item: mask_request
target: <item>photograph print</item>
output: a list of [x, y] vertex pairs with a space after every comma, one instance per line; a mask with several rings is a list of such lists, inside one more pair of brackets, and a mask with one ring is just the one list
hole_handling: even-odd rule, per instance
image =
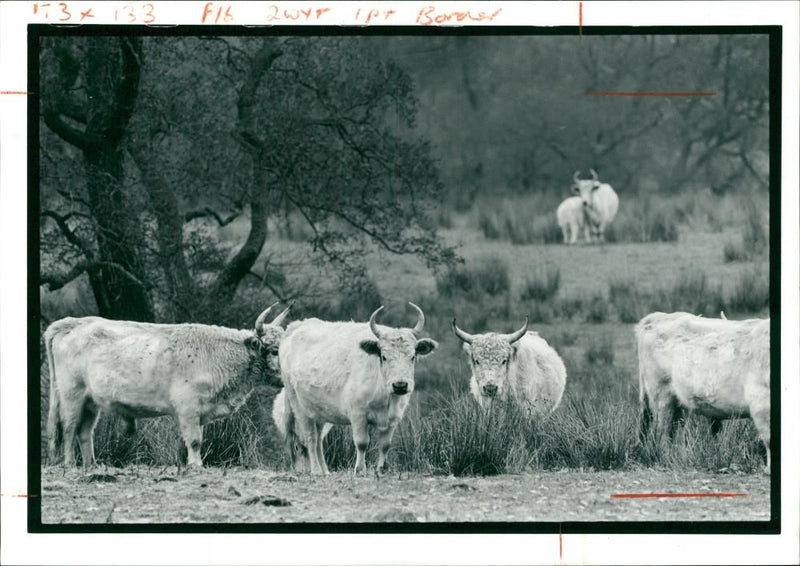
[[596, 29], [577, 38], [577, 28], [344, 29], [340, 28], [241, 30], [70, 28], [31, 26], [32, 133], [31, 242], [39, 260], [31, 308], [40, 327], [32, 339], [32, 393], [39, 404], [29, 430], [41, 431], [30, 464], [42, 497], [29, 502], [35, 531], [189, 530], [246, 528], [285, 532], [465, 531], [559, 532], [559, 524], [635, 532], [700, 532], [715, 526], [764, 533], [777, 519], [777, 367], [778, 188], [773, 174], [781, 159], [771, 129], [779, 118], [772, 28]]

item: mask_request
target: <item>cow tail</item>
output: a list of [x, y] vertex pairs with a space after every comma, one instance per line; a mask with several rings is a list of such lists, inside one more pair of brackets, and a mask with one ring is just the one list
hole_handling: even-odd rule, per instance
[[47, 426], [47, 430], [49, 449], [49, 456], [51, 463], [55, 463], [56, 459], [56, 452], [62, 430], [61, 424], [59, 395], [58, 395], [55, 376], [55, 365], [53, 356], [52, 345], [54, 333], [49, 330], [44, 333], [45, 346], [48, 364], [50, 386], [49, 391], [49, 410]]
[[643, 331], [641, 320], [637, 326], [636, 331], [638, 355], [639, 375], [639, 390], [640, 412], [640, 429], [639, 434], [641, 443], [644, 443], [649, 432], [653, 417], [645, 384], [644, 367], [643, 359], [644, 355], [641, 334]]
[[295, 421], [294, 414], [289, 403], [288, 397], [285, 387], [274, 399], [272, 415], [276, 426], [285, 443], [285, 445], [291, 457], [293, 467], [296, 464], [297, 452], [303, 444], [300, 440], [295, 431]]

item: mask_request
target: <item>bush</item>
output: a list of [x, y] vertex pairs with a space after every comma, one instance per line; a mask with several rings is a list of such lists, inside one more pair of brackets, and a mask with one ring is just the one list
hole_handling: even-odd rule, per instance
[[663, 289], [655, 294], [650, 310], [660, 310], [666, 312], [683, 311], [698, 315], [718, 316], [720, 311], [726, 309], [721, 284], [714, 285], [709, 282], [705, 273], [701, 271], [685, 271], [680, 274], [671, 288]]
[[740, 273], [728, 302], [728, 308], [737, 312], [757, 313], [769, 307], [769, 272], [767, 268], [760, 266], [745, 270]]
[[486, 259], [474, 261], [471, 266], [463, 265], [455, 266], [437, 274], [436, 285], [439, 294], [446, 297], [463, 296], [478, 299], [486, 294], [494, 296], [508, 292], [511, 285], [508, 264], [498, 257], [491, 257]]
[[741, 231], [740, 239], [736, 241], [730, 240], [726, 242], [723, 252], [725, 262], [746, 261], [766, 255], [769, 245], [767, 228], [768, 222], [764, 222], [763, 216], [754, 203], [750, 201], [745, 205], [744, 224]]
[[608, 333], [604, 333], [593, 339], [585, 351], [585, 359], [588, 364], [593, 365], [598, 364], [613, 365], [614, 359], [614, 353], [613, 336]]
[[608, 317], [608, 302], [603, 295], [596, 295], [591, 297], [587, 306], [586, 321], [593, 323], [602, 323], [606, 321]]
[[634, 323], [639, 321], [644, 314], [644, 310], [641, 297], [633, 281], [617, 280], [609, 283], [609, 300], [617, 312], [620, 322], [627, 323]]
[[559, 289], [561, 280], [561, 273], [559, 268], [554, 266], [548, 266], [543, 268], [540, 268], [526, 278], [526, 281], [521, 294], [521, 300], [527, 300], [546, 301], [551, 299], [555, 296]]
[[555, 309], [560, 312], [561, 318], [570, 319], [570, 320], [578, 314], [583, 311], [585, 302], [583, 298], [579, 297], [567, 297], [559, 300]]

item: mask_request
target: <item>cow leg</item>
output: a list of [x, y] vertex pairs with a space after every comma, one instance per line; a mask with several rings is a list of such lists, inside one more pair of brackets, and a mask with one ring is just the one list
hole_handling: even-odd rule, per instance
[[765, 473], [769, 474], [771, 466], [771, 454], [770, 448], [771, 444], [770, 425], [770, 417], [769, 396], [768, 392], [764, 395], [765, 401], [757, 403], [752, 403], [750, 409], [752, 418], [755, 426], [766, 449], [766, 464]]
[[316, 439], [317, 437], [316, 447], [318, 463], [323, 475], [329, 474], [329, 470], [326, 463], [324, 452], [323, 442], [324, 442], [323, 425], [315, 422], [316, 430]]
[[189, 415], [178, 415], [177, 419], [183, 440], [187, 448], [187, 466], [193, 466], [202, 467], [202, 460], [200, 452], [202, 441], [202, 427], [198, 414], [191, 414]]
[[568, 225], [566, 224], [561, 226], [564, 244], [568, 244], [569, 242], [569, 234]]
[[308, 418], [296, 413], [295, 416], [295, 423], [297, 432], [303, 444], [306, 448], [308, 459], [308, 468], [310, 473], [324, 475], [326, 468], [324, 462], [324, 455], [322, 452], [322, 439], [319, 428], [316, 422]]
[[656, 435], [659, 446], [668, 440], [672, 440], [679, 416], [677, 401], [672, 395], [665, 393], [652, 398], [653, 406], [656, 417]]
[[390, 425], [386, 430], [378, 432], [378, 437], [376, 442], [379, 448], [379, 454], [376, 469], [379, 474], [388, 470], [388, 465], [386, 464], [386, 460], [393, 436], [396, 429], [396, 425]]
[[84, 468], [96, 465], [93, 447], [93, 432], [99, 416], [99, 410], [97, 406], [91, 399], [87, 399], [84, 405], [81, 415], [78, 427], [78, 436], [83, 464]]
[[592, 231], [590, 225], [587, 223], [584, 228], [584, 234], [586, 243], [591, 244], [592, 242]]
[[362, 472], [366, 474], [366, 469], [365, 456], [370, 440], [366, 419], [362, 420], [351, 420], [351, 424], [354, 443], [356, 447], [357, 455], [354, 472], [357, 475]]
[[75, 452], [76, 434], [81, 420], [81, 416], [85, 399], [82, 392], [73, 390], [69, 392], [63, 392], [61, 400], [62, 427], [64, 460], [65, 466], [76, 466]]

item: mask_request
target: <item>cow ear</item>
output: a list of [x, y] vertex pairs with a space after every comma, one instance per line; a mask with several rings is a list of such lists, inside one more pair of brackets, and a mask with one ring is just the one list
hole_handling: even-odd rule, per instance
[[381, 353], [380, 348], [376, 340], [362, 340], [359, 345], [363, 351], [370, 355], [379, 356]]
[[424, 356], [429, 354], [438, 347], [438, 343], [432, 339], [424, 338], [417, 341], [416, 348], [416, 354], [419, 356]]
[[471, 352], [472, 353], [470, 344], [463, 342], [462, 344], [462, 348], [467, 355], [470, 356], [471, 356]]

